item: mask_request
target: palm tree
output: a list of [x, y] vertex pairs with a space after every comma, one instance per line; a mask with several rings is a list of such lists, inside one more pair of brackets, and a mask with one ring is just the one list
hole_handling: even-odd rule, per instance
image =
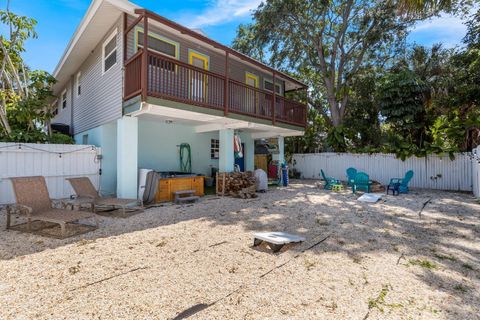
[[404, 13], [411, 14], [428, 14], [434, 12], [445, 11], [449, 11], [452, 7], [452, 0], [399, 0], [399, 5], [401, 9]]

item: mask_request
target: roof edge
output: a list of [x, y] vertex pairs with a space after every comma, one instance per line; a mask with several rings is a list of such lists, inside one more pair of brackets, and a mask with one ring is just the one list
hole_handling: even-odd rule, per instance
[[70, 39], [63, 53], [52, 74], [56, 79], [58, 75], [64, 64], [71, 52], [71, 51], [79, 39], [97, 11], [103, 2], [107, 2], [118, 7], [122, 11], [131, 13], [133, 14], [135, 9], [139, 9], [140, 7], [128, 1], [122, 0], [93, 0], [88, 8], [81, 21], [77, 27], [74, 33]]

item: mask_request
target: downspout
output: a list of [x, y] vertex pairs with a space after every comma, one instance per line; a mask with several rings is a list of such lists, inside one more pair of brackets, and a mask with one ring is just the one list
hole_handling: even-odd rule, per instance
[[73, 138], [74, 134], [74, 127], [73, 123], [74, 119], [74, 98], [75, 94], [74, 89], [74, 75], [72, 75], [71, 78], [71, 101], [70, 120], [70, 134]]

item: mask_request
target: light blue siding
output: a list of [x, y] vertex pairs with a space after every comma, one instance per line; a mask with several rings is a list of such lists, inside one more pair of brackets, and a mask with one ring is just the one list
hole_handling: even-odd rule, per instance
[[101, 166], [102, 174], [100, 177], [100, 189], [103, 194], [111, 194], [116, 192], [117, 153], [116, 142], [116, 122], [111, 122], [106, 124], [81, 133], [74, 136], [76, 144], [82, 144], [85, 135], [88, 135], [88, 144], [94, 145], [101, 148], [102, 152]]
[[139, 132], [138, 155], [138, 162], [139, 168], [153, 169], [157, 171], [180, 171], [179, 150], [180, 143], [189, 143], [191, 147], [192, 157], [192, 171], [195, 173], [210, 175], [212, 166], [218, 168], [218, 160], [210, 158], [210, 147], [211, 139], [218, 139], [218, 132], [196, 133], [193, 126], [175, 123], [169, 124], [159, 121], [140, 120], [138, 128]]

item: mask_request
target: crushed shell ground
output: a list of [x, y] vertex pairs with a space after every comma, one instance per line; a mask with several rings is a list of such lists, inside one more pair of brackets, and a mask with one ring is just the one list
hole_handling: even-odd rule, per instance
[[[0, 319], [220, 319], [480, 319], [480, 205], [471, 194], [421, 190], [417, 190], [407, 195], [385, 196], [375, 204], [357, 202], [351, 191], [336, 193], [320, 189], [311, 181], [294, 181], [288, 188], [271, 189], [255, 199], [247, 200], [209, 196], [192, 205], [167, 205], [150, 209], [129, 218], [100, 217], [100, 228], [92, 232], [63, 240], [1, 229], [0, 234]], [[304, 243], [286, 246], [278, 254], [272, 254], [267, 246], [252, 247], [252, 234], [256, 231], [284, 231], [301, 235], [307, 239]], [[0, 224], [5, 227], [5, 212], [0, 214]]]

